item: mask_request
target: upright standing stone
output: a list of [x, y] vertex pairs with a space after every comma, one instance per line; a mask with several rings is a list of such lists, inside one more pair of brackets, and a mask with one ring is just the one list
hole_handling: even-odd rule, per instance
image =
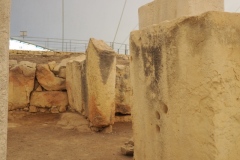
[[209, 11], [224, 11], [224, 0], [156, 0], [139, 8], [139, 28], [141, 29], [147, 26], [150, 26], [154, 24], [158, 24], [163, 21], [167, 20], [171, 20], [184, 16], [189, 16], [196, 15]]
[[86, 89], [86, 74], [85, 59], [86, 59], [85, 55], [82, 55], [73, 60], [68, 62], [66, 68], [66, 86], [68, 97], [70, 107], [83, 115], [87, 115], [86, 104], [86, 99], [87, 93], [85, 87]]
[[131, 66], [131, 75], [133, 87], [133, 96], [134, 101], [132, 110], [133, 120], [134, 144], [135, 142], [134, 155], [136, 160], [235, 160], [239, 160], [240, 142], [240, 55], [240, 14], [235, 14], [220, 12], [208, 12], [200, 16], [184, 18], [146, 28], [142, 30], [132, 32], [130, 40], [132, 61]]
[[90, 121], [94, 127], [105, 127], [114, 124], [115, 106], [115, 89], [116, 67], [116, 56], [114, 51], [106, 44], [102, 41], [97, 40], [93, 39], [90, 39], [89, 44], [87, 50], [86, 68], [87, 76], [88, 100], [88, 111], [89, 109], [88, 117]]
[[117, 65], [116, 68], [116, 84], [115, 89], [116, 87], [115, 96], [115, 113], [124, 114], [131, 114], [132, 96], [132, 92], [130, 78], [130, 69], [129, 65]]
[[9, 38], [10, 18], [10, 0], [0, 0], [0, 74], [1, 72], [0, 79], [0, 160], [6, 160], [7, 142], [7, 123], [8, 103], [8, 76], [9, 78], [8, 71], [8, 65], [9, 59], [8, 55], [9, 47]]

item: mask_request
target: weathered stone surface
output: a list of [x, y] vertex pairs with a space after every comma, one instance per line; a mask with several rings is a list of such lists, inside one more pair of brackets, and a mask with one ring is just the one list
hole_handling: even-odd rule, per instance
[[116, 115], [115, 118], [114, 122], [132, 122], [132, 116], [131, 115], [127, 115], [121, 116], [123, 115], [119, 116]]
[[86, 99], [87, 94], [86, 87], [86, 79], [85, 62], [85, 58], [81, 59], [78, 59], [71, 61], [67, 63], [66, 72], [66, 86], [68, 95], [69, 103], [70, 107], [80, 113], [84, 115], [87, 115], [87, 111], [86, 107], [87, 97]]
[[9, 69], [10, 69], [18, 64], [17, 60], [9, 60]]
[[58, 77], [66, 79], [66, 67], [62, 67], [59, 71]]
[[88, 47], [86, 53], [87, 53], [86, 66], [87, 75], [88, 101], [88, 117], [90, 121], [94, 127], [101, 127], [108, 126], [114, 123], [115, 107], [115, 89], [116, 67], [116, 56], [114, 51], [102, 41], [99, 41], [94, 39], [90, 39]]
[[132, 138], [127, 142], [125, 142], [125, 145], [121, 147], [121, 151], [123, 155], [129, 156], [133, 156], [134, 154], [134, 143]]
[[9, 103], [8, 101], [9, 106], [9, 110], [17, 109], [20, 108], [24, 108], [29, 104], [30, 94], [33, 91], [34, 87], [35, 73], [36, 69], [36, 65], [35, 63], [27, 62], [23, 62], [21, 63], [20, 63], [16, 66], [10, 69], [9, 78]]
[[159, 158], [166, 160], [235, 160], [239, 159], [240, 141], [240, 106], [239, 96], [240, 94], [240, 83], [239, 79], [240, 75], [240, 15], [220, 12], [209, 12], [199, 16], [179, 19], [171, 22], [166, 22], [138, 31], [132, 32], [130, 40], [131, 46], [131, 78], [132, 78], [134, 102], [132, 107], [134, 138], [134, 156], [136, 160], [159, 160]]
[[54, 68], [57, 64], [56, 61], [50, 61], [52, 62], [48, 62], [48, 63], [49, 68], [52, 72]]
[[52, 106], [51, 109], [51, 113], [59, 113], [58, 107], [54, 106]]
[[89, 121], [83, 117], [83, 116], [76, 113], [63, 113], [60, 120], [58, 121], [57, 125], [61, 126], [64, 129], [75, 129], [79, 131], [80, 132], [91, 132], [91, 129], [89, 127]]
[[8, 104], [8, 83], [9, 71], [8, 67], [9, 57], [8, 53], [9, 47], [9, 39], [10, 19], [10, 0], [0, 0], [0, 74], [1, 72], [0, 81], [0, 160], [6, 160], [7, 150], [7, 124]]
[[171, 20], [184, 16], [191, 16], [200, 14], [209, 11], [224, 11], [224, 0], [210, 0], [212, 1], [206, 0], [186, 0], [182, 1], [178, 0], [156, 0], [154, 1], [149, 3], [139, 8], [139, 28], [141, 29], [145, 27], [150, 26], [154, 24], [158, 24], [163, 21], [167, 20]]
[[38, 110], [36, 106], [29, 106], [29, 112], [34, 113], [38, 112]]
[[48, 108], [57, 107], [60, 112], [65, 112], [68, 105], [68, 101], [67, 94], [66, 92], [58, 91], [46, 91], [44, 92], [33, 92], [31, 97], [30, 104], [32, 106], [42, 107], [45, 108], [45, 107]]
[[53, 91], [64, 90], [66, 89], [65, 79], [57, 77], [54, 74], [49, 68], [48, 64], [38, 64], [37, 67], [36, 76], [38, 81], [43, 88], [49, 91]]
[[116, 79], [115, 102], [115, 107], [116, 105], [115, 111], [116, 113], [127, 114], [131, 114], [132, 96], [131, 84], [130, 77], [130, 70], [128, 65], [117, 65], [116, 68]]
[[64, 59], [58, 64], [54, 67], [53, 72], [56, 74], [58, 74], [60, 70], [62, 67], [66, 67], [67, 63], [71, 61], [76, 60], [86, 59], [86, 55], [84, 54], [82, 54], [76, 57], [72, 57]]

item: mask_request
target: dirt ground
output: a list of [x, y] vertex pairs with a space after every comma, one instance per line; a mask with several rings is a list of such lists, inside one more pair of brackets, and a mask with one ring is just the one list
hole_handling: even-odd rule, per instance
[[115, 123], [113, 127], [113, 133], [108, 134], [106, 133], [82, 133], [77, 130], [69, 130], [61, 128], [57, 125], [56, 125], [60, 118], [61, 114], [38, 113], [34, 114], [21, 111], [16, 111], [12, 112], [9, 112], [8, 139], [8, 148], [7, 160], [130, 160], [134, 158], [121, 155], [120, 148], [123, 144], [131, 138], [132, 134], [131, 123]]

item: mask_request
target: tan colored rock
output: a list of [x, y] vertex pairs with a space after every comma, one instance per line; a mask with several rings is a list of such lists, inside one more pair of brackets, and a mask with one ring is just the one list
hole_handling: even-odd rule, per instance
[[58, 91], [47, 91], [43, 92], [33, 92], [31, 97], [30, 104], [30, 105], [44, 108], [48, 108], [57, 107], [60, 112], [62, 111], [62, 112], [66, 111], [66, 109], [68, 105], [68, 101], [67, 94], [66, 92]]
[[48, 109], [46, 108], [39, 108], [39, 112], [43, 113], [48, 112]]
[[163, 21], [167, 20], [171, 20], [184, 16], [191, 16], [200, 14], [209, 11], [224, 11], [224, 0], [210, 0], [212, 1], [206, 0], [186, 0], [182, 1], [178, 0], [156, 0], [154, 1], [149, 3], [139, 8], [139, 28], [142, 29], [145, 27], [150, 26], [154, 24], [158, 24]]
[[121, 116], [123, 115], [119, 116], [116, 115], [115, 118], [115, 122], [132, 122], [132, 116], [131, 115], [127, 115]]
[[18, 64], [17, 60], [9, 60], [9, 69], [10, 69]]
[[58, 77], [66, 79], [66, 67], [62, 67], [59, 71]]
[[58, 121], [57, 125], [63, 128], [64, 129], [75, 129], [79, 131], [80, 132], [91, 132], [90, 128], [89, 127], [89, 121], [83, 117], [83, 116], [76, 113], [64, 113], [61, 115], [61, 119]]
[[1, 72], [0, 81], [0, 160], [6, 160], [7, 154], [7, 125], [8, 105], [8, 83], [9, 71], [8, 67], [9, 57], [9, 39], [10, 19], [10, 7], [11, 1], [9, 0], [0, 0], [0, 74]]
[[38, 110], [36, 106], [30, 106], [29, 108], [29, 112], [34, 113], [38, 112]]
[[94, 127], [105, 127], [110, 125], [114, 123], [115, 107], [115, 89], [116, 67], [116, 57], [115, 53], [107, 44], [102, 41], [97, 40], [93, 39], [90, 39], [88, 47], [86, 53], [87, 53], [86, 66], [87, 75], [88, 109], [88, 117], [90, 121]]
[[87, 111], [86, 107], [87, 97], [86, 99], [87, 94], [86, 87], [86, 77], [85, 64], [85, 60], [80, 61], [76, 59], [77, 60], [73, 61], [67, 63], [66, 72], [66, 85], [68, 96], [69, 102], [69, 106], [70, 104], [71, 108], [84, 115], [87, 115]]
[[51, 111], [51, 113], [59, 113], [58, 107], [54, 106], [52, 106]]
[[35, 73], [36, 69], [36, 65], [35, 63], [27, 62], [23, 62], [18, 65], [10, 69], [9, 76], [9, 99], [8, 103], [9, 109], [10, 110], [21, 108], [24, 108], [29, 105], [30, 93], [33, 91], [34, 87]]
[[76, 57], [72, 57], [64, 59], [58, 64], [54, 67], [53, 72], [56, 74], [58, 74], [60, 70], [62, 67], [66, 67], [67, 63], [71, 61], [77, 60], [78, 62], [80, 60], [81, 61], [86, 59], [86, 55], [84, 54], [82, 54]]
[[131, 114], [132, 96], [131, 84], [130, 77], [130, 70], [128, 65], [117, 65], [116, 68], [116, 83], [115, 88], [116, 86], [115, 95], [115, 111], [116, 113], [127, 114]]
[[239, 79], [240, 75], [240, 18], [239, 14], [235, 14], [219, 12], [209, 12], [199, 16], [179, 19], [168, 23], [165, 22], [139, 31], [132, 32], [130, 38], [132, 62], [131, 63], [131, 73], [133, 88], [134, 103], [132, 108], [134, 137], [134, 156], [136, 160], [159, 160], [160, 157], [165, 160], [234, 160], [239, 159], [240, 141], [240, 106], [239, 96], [240, 94], [240, 83]]
[[124, 155], [129, 156], [133, 156], [134, 154], [134, 143], [132, 137], [129, 141], [125, 142], [125, 145], [121, 147], [121, 153]]
[[49, 68], [52, 72], [54, 68], [57, 64], [56, 61], [52, 61], [48, 63]]
[[39, 84], [37, 80], [35, 80], [34, 85], [34, 91], [38, 91], [39, 92], [43, 91], [43, 89], [40, 84]]
[[38, 81], [43, 88], [49, 91], [56, 91], [65, 90], [66, 88], [65, 79], [57, 77], [51, 72], [48, 65], [46, 64], [38, 64], [37, 67], [36, 76]]

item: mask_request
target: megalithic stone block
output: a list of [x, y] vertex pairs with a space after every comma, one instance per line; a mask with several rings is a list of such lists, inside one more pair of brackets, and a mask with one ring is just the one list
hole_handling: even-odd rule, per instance
[[240, 50], [240, 14], [236, 14], [220, 12], [208, 12], [199, 16], [178, 19], [170, 22], [166, 22], [131, 33], [130, 41], [131, 59], [131, 74], [133, 89], [133, 109], [132, 107], [134, 142], [135, 142], [134, 155], [136, 160], [216, 160], [239, 160], [240, 140]]
[[108, 126], [114, 123], [115, 107], [115, 89], [116, 67], [116, 55], [114, 51], [107, 44], [102, 41], [91, 38], [86, 52], [87, 56], [86, 63], [87, 81], [88, 103], [88, 117], [90, 121], [94, 127], [103, 127]]
[[1, 72], [0, 79], [0, 160], [6, 160], [7, 152], [7, 124], [8, 104], [8, 84], [9, 70], [8, 66], [9, 60], [9, 40], [10, 20], [10, 0], [0, 0], [0, 74]]
[[83, 115], [87, 116], [87, 112], [86, 108], [87, 98], [86, 100], [87, 94], [85, 87], [86, 89], [86, 74], [85, 59], [86, 59], [85, 55], [82, 55], [77, 57], [73, 60], [68, 62], [66, 68], [66, 87], [68, 95], [69, 105], [72, 106], [70, 107]]
[[171, 20], [184, 16], [191, 16], [200, 14], [209, 11], [224, 11], [224, 0], [210, 0], [212, 1], [206, 0], [156, 0], [154, 1], [149, 3], [139, 8], [139, 28], [141, 29], [145, 27], [150, 26], [154, 24], [158, 24], [163, 21], [167, 20]]

